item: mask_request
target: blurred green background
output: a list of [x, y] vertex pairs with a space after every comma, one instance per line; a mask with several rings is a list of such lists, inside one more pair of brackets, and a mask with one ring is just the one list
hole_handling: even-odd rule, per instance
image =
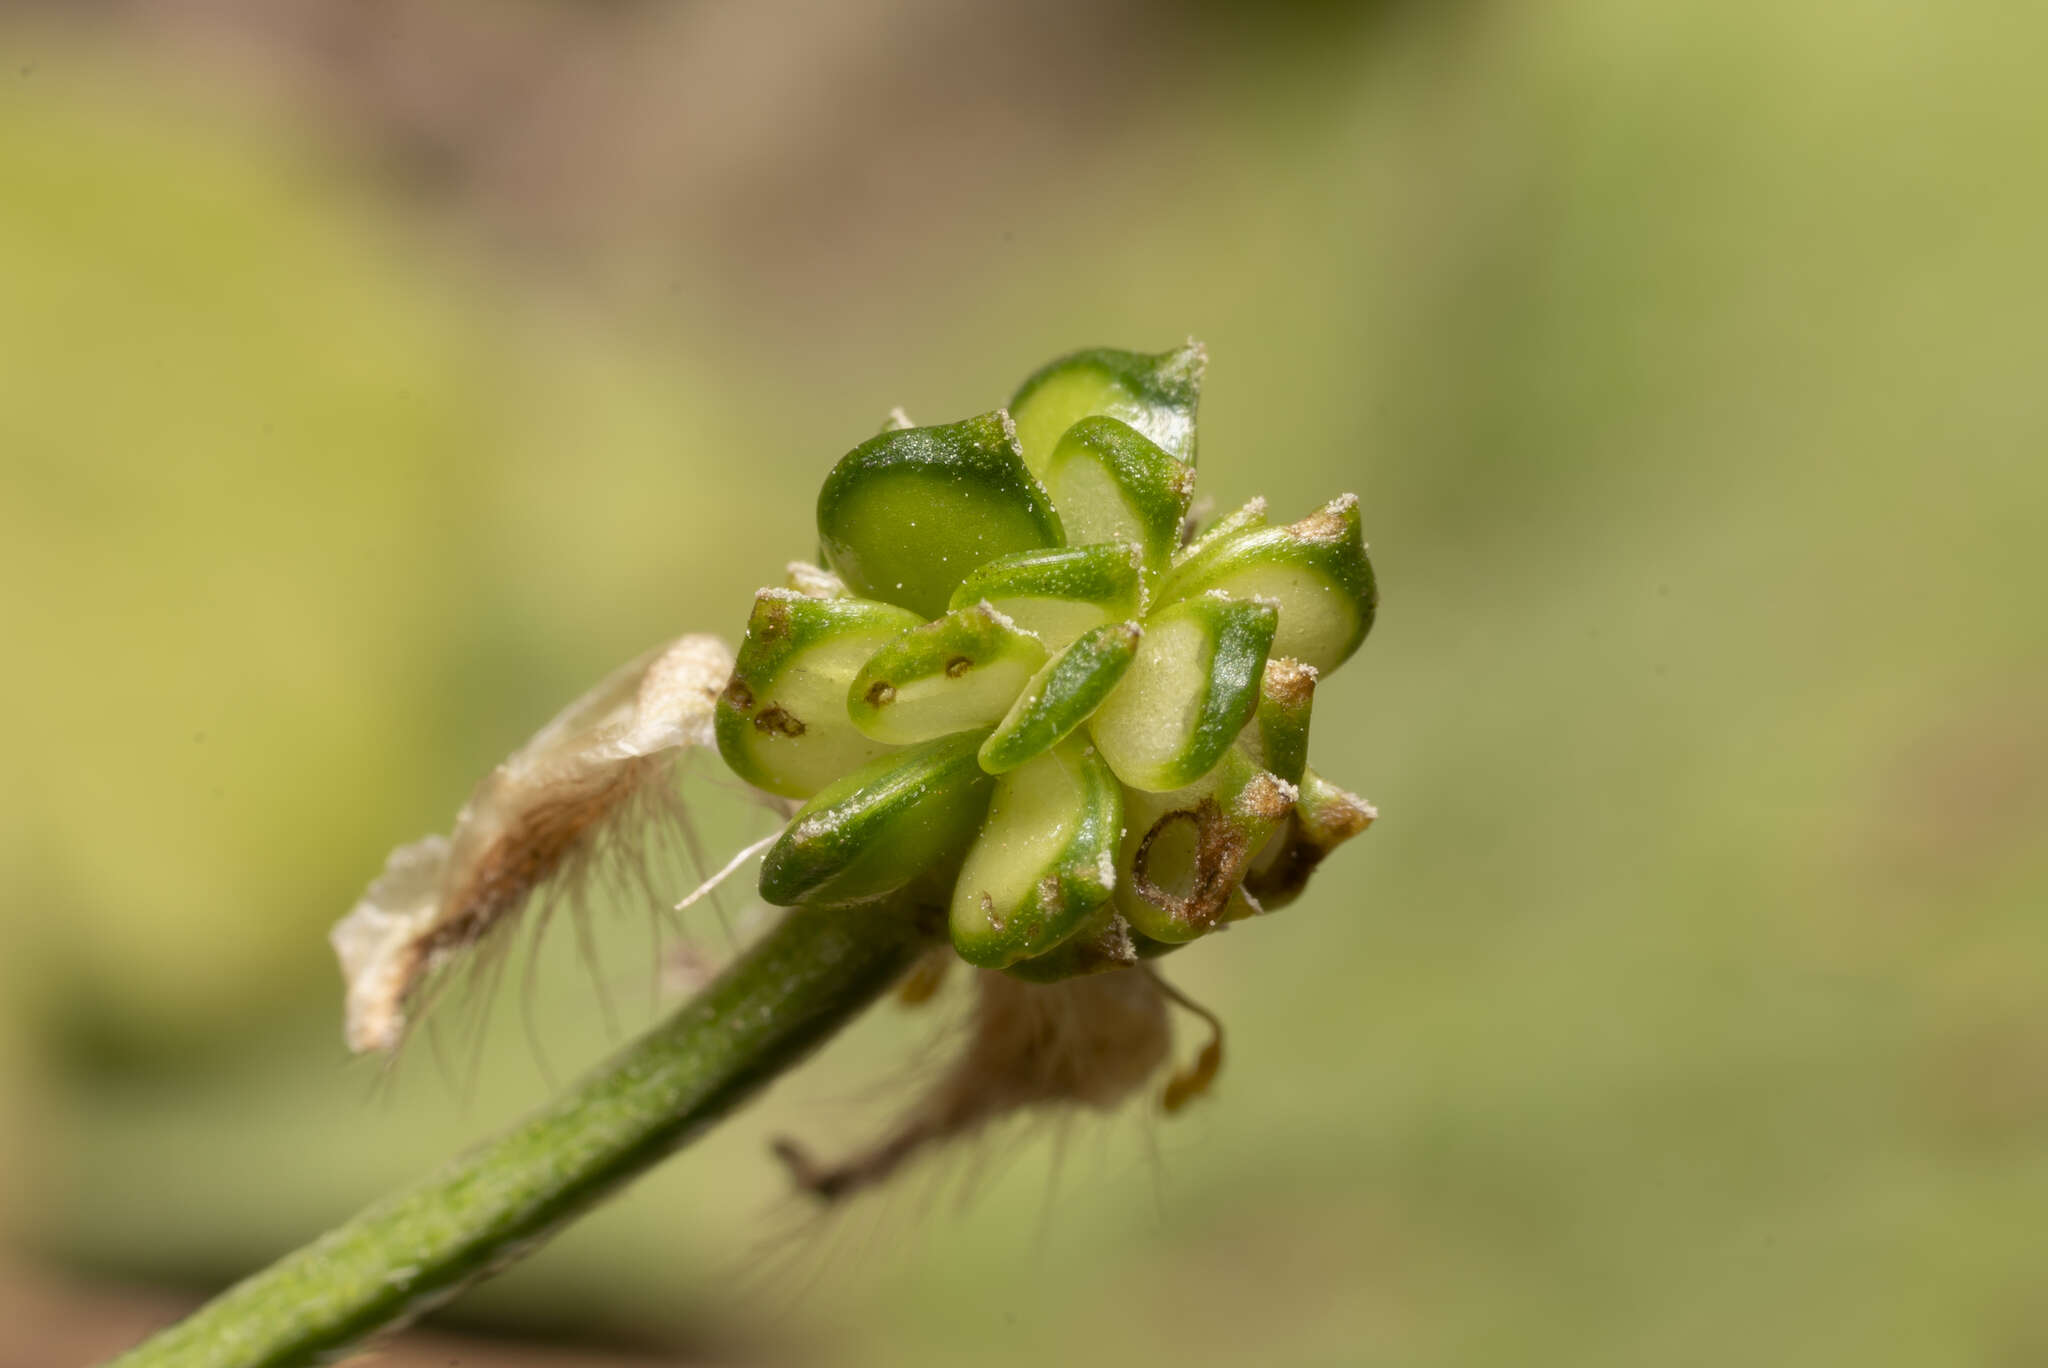
[[[598, 1350], [731, 1363], [2048, 1364], [2048, 314], [2047, 9], [2005, 4], [1382, 3], [1355, 7], [1055, 3], [1011, 10], [889, 0], [823, 6], [18, 0], [0, 7], [0, 692], [11, 727], [0, 794], [0, 1363], [50, 1365], [106, 1352], [535, 1104], [549, 1077], [504, 1003], [475, 1063], [414, 1057], [391, 1080], [344, 1057], [326, 932], [396, 843], [445, 826], [474, 779], [613, 663], [686, 629], [737, 633], [751, 589], [807, 550], [816, 481], [896, 403], [927, 423], [989, 409], [1040, 360], [1079, 345], [1210, 344], [1201, 479], [1223, 508], [1259, 491], [1292, 516], [1345, 488], [1361, 494], [1385, 600], [1375, 637], [1318, 699], [1317, 765], [1383, 810], [1297, 907], [1176, 959], [1176, 978], [1230, 1022], [1232, 1057], [1214, 1099], [1171, 1123], [1139, 1117], [1004, 1136], [830, 1222], [809, 1221], [764, 1150], [784, 1130], [834, 1149], [872, 1134], [934, 1022], [884, 1009], [757, 1108], [504, 1279], [449, 1310], [463, 1363], [594, 1362]], [[558, 1073], [609, 1048], [589, 976], [560, 932], [548, 941], [534, 1024]], [[628, 1028], [649, 1015], [646, 917], [604, 914], [599, 972]]]

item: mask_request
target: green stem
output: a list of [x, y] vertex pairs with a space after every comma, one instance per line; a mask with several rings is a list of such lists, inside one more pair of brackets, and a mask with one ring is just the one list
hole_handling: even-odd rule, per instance
[[238, 1284], [189, 1317], [115, 1361], [119, 1368], [263, 1368], [320, 1362], [370, 1334], [402, 1323], [529, 1253], [558, 1229], [692, 1139], [839, 1029], [886, 989], [928, 943], [911, 909], [886, 903], [851, 908], [797, 909], [703, 992], [584, 1081], [516, 1128], [455, 1160], [421, 1185], [380, 1201], [350, 1221]]

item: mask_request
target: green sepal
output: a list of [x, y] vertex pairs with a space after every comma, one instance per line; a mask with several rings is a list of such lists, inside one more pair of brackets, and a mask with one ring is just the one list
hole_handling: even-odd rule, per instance
[[1031, 677], [979, 752], [981, 767], [993, 774], [1003, 774], [1044, 753], [1079, 728], [1108, 696], [1133, 662], [1143, 630], [1134, 622], [1108, 623], [1083, 635]]
[[1025, 465], [1009, 415], [1000, 410], [955, 424], [886, 431], [855, 448], [834, 467], [821, 488], [817, 505], [819, 535], [826, 562], [857, 594], [909, 608], [928, 619], [942, 614], [955, 587], [968, 572], [991, 559], [1017, 551], [1062, 544], [1062, 532], [1051, 500]]
[[1254, 897], [1265, 911], [1277, 910], [1297, 899], [1320, 862], [1336, 847], [1367, 829], [1378, 815], [1370, 803], [1329, 782], [1310, 768], [1304, 773], [1295, 807], [1283, 829], [1258, 852], [1244, 879], [1244, 891]]
[[970, 963], [993, 969], [1048, 952], [1079, 930], [1089, 916], [1108, 902], [1114, 885], [1116, 855], [1122, 831], [1122, 799], [1115, 777], [1088, 746], [1075, 740], [1053, 749], [998, 778], [979, 834], [968, 850], [951, 899], [950, 928], [955, 949]]
[[1289, 525], [1248, 530], [1207, 544], [1176, 567], [1159, 587], [1158, 601], [1163, 604], [1219, 589], [1237, 596], [1271, 598], [1280, 605], [1280, 624], [1273, 648], [1327, 673], [1353, 655], [1370, 630], [1376, 609], [1378, 591], [1363, 539], [1356, 495], [1345, 494], [1303, 520]]
[[1252, 863], [1288, 817], [1298, 794], [1294, 786], [1261, 768], [1240, 749], [1231, 748], [1214, 769], [1189, 786], [1169, 793], [1125, 792], [1125, 832], [1119, 851], [1115, 905], [1136, 932], [1154, 941], [1171, 944], [1195, 939], [1229, 921], [1233, 898]]
[[1292, 784], [1301, 784], [1306, 767], [1313, 696], [1318, 674], [1313, 668], [1289, 657], [1269, 657], [1263, 672], [1258, 702], [1252, 722], [1240, 733], [1239, 744], [1261, 767]]
[[1137, 546], [1148, 584], [1166, 569], [1177, 547], [1195, 486], [1194, 469], [1115, 417], [1095, 416], [1078, 421], [1061, 436], [1041, 477], [1060, 515], [1070, 545], [1110, 542]]
[[1043, 472], [1060, 439], [1077, 421], [1100, 414], [1121, 420], [1191, 467], [1196, 461], [1196, 412], [1207, 359], [1205, 349], [1192, 339], [1180, 348], [1155, 355], [1111, 349], [1086, 349], [1055, 360], [1034, 373], [1020, 387], [1010, 405], [1027, 461], [1034, 472]]
[[923, 875], [955, 865], [975, 835], [993, 779], [980, 769], [974, 758], [982, 734], [973, 732], [944, 737], [868, 763], [826, 786], [801, 808], [763, 859], [759, 891], [765, 902], [786, 907], [803, 902], [848, 902], [885, 893]]
[[1062, 650], [1083, 633], [1107, 622], [1134, 617], [1139, 609], [1139, 574], [1130, 549], [1122, 545], [1098, 544], [1020, 552], [993, 560], [969, 572], [953, 594], [949, 606], [956, 610], [985, 601], [1037, 636], [1053, 651]]
[[715, 735], [721, 755], [739, 778], [785, 798], [806, 798], [850, 769], [887, 753], [892, 747], [860, 733], [848, 716], [845, 704], [847, 686], [874, 651], [920, 621], [915, 614], [899, 607], [858, 598], [821, 598], [791, 589], [764, 589], [758, 593], [732, 676], [715, 709]]
[[1150, 615], [1134, 662], [1091, 720], [1089, 730], [1103, 756], [1124, 783], [1141, 790], [1163, 792], [1183, 788], [1213, 768], [1254, 714], [1264, 667], [1279, 618], [1272, 604], [1213, 594], [1182, 601]]
[[1047, 653], [1040, 641], [986, 603], [976, 603], [905, 631], [876, 650], [851, 679], [842, 704], [854, 727], [872, 739], [892, 744], [909, 744], [972, 728], [984, 728], [1003, 716], [1035, 672], [1046, 663]]

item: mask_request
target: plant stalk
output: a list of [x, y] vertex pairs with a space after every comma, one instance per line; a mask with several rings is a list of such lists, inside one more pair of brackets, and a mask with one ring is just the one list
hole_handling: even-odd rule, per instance
[[344, 1224], [233, 1287], [191, 1315], [115, 1361], [115, 1368], [276, 1368], [331, 1360], [368, 1335], [403, 1324], [538, 1248], [554, 1232], [685, 1144], [840, 1029], [888, 987], [929, 943], [913, 907], [888, 900], [864, 906], [797, 909], [701, 993], [574, 1088], [514, 1129], [458, 1158], [421, 1184], [378, 1202]]

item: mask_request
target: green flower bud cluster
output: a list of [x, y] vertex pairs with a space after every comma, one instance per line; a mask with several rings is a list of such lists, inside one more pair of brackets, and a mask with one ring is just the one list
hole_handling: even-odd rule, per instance
[[892, 424], [845, 456], [826, 478], [816, 506], [823, 567], [793, 565], [789, 585], [760, 591], [716, 718], [717, 745], [730, 767], [750, 784], [803, 804], [763, 860], [760, 893], [775, 905], [852, 902], [908, 887], [948, 910], [952, 944], [971, 963], [1045, 980], [1129, 964], [1294, 898], [1325, 853], [1369, 824], [1373, 809], [1307, 767], [1309, 709], [1316, 681], [1356, 652], [1372, 625], [1377, 595], [1353, 495], [1288, 525], [1270, 525], [1258, 499], [1188, 542], [1203, 350], [1193, 343], [1162, 355], [1091, 349], [1057, 360], [1027, 380], [1007, 409], [933, 428]]

